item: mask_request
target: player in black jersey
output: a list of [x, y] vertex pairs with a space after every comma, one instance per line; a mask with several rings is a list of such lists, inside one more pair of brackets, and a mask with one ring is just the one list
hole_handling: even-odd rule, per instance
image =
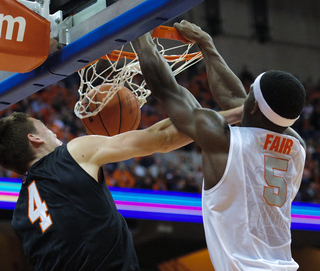
[[[0, 120], [0, 165], [20, 174], [26, 174], [13, 215], [12, 225], [15, 232], [22, 242], [24, 251], [30, 263], [34, 266], [35, 270], [117, 270], [139, 270], [138, 260], [135, 251], [131, 234], [123, 217], [117, 210], [114, 202], [104, 180], [101, 168], [104, 164], [126, 160], [131, 158], [149, 155], [155, 152], [167, 152], [181, 147], [191, 142], [189, 138], [177, 131], [169, 119], [163, 120], [144, 130], [132, 131], [112, 137], [98, 136], [85, 136], [77, 138], [64, 145], [42, 122], [22, 113], [15, 113]], [[224, 112], [230, 122], [239, 121], [241, 112], [237, 111]]]

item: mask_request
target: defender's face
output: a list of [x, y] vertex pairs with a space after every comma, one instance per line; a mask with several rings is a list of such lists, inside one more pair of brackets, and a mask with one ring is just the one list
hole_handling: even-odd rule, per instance
[[43, 124], [40, 120], [34, 119], [32, 117], [32, 121], [34, 122], [34, 125], [38, 133], [38, 135], [48, 146], [50, 148], [53, 150], [57, 147], [62, 145], [62, 142], [58, 139], [56, 134], [55, 134]]

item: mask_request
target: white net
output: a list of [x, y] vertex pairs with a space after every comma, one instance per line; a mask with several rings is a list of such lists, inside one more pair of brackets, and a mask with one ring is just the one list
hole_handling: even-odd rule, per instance
[[[137, 55], [132, 44], [128, 43], [132, 52], [125, 52], [123, 46], [120, 51], [115, 51], [103, 57], [107, 63], [106, 68], [98, 72], [98, 68], [99, 61], [93, 63], [79, 71], [80, 81], [80, 86], [78, 90], [79, 95], [79, 99], [75, 106], [74, 111], [77, 117], [81, 119], [96, 115], [112, 98], [116, 94], [118, 90], [124, 87], [130, 89], [137, 99], [141, 108], [147, 101], [147, 97], [152, 93], [146, 87], [146, 82], [141, 79], [142, 75]], [[175, 76], [189, 67], [202, 60], [202, 53], [198, 52], [190, 54], [190, 50], [194, 44], [181, 44], [182, 42], [177, 46], [166, 48], [161, 44], [159, 38], [154, 39], [159, 48], [160, 53], [163, 55], [169, 64]], [[168, 52], [182, 48], [183, 53], [179, 55], [168, 55]], [[104, 98], [97, 99], [97, 95]], [[107, 83], [108, 87], [104, 87]]]

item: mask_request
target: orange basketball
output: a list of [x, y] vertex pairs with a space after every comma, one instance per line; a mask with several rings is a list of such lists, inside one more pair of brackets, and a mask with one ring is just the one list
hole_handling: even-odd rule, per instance
[[[97, 115], [81, 119], [81, 121], [89, 135], [100, 135], [111, 136], [132, 130], [136, 130], [140, 122], [141, 114], [140, 106], [136, 97], [130, 90], [123, 86], [103, 108]], [[98, 92], [95, 97], [95, 101], [100, 101], [104, 98], [104, 94]], [[91, 104], [89, 108], [92, 113], [99, 105]], [[100, 87], [104, 88], [103, 91], [105, 91], [105, 88], [110, 88], [112, 84], [105, 84]], [[88, 95], [91, 99], [92, 95], [89, 91]]]

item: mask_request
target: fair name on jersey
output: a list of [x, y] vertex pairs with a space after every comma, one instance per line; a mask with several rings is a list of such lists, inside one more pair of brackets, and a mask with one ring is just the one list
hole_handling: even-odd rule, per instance
[[292, 146], [293, 146], [293, 140], [284, 137], [278, 136], [276, 136], [271, 134], [267, 134], [263, 149], [266, 150], [272, 151], [284, 154], [290, 154]]

